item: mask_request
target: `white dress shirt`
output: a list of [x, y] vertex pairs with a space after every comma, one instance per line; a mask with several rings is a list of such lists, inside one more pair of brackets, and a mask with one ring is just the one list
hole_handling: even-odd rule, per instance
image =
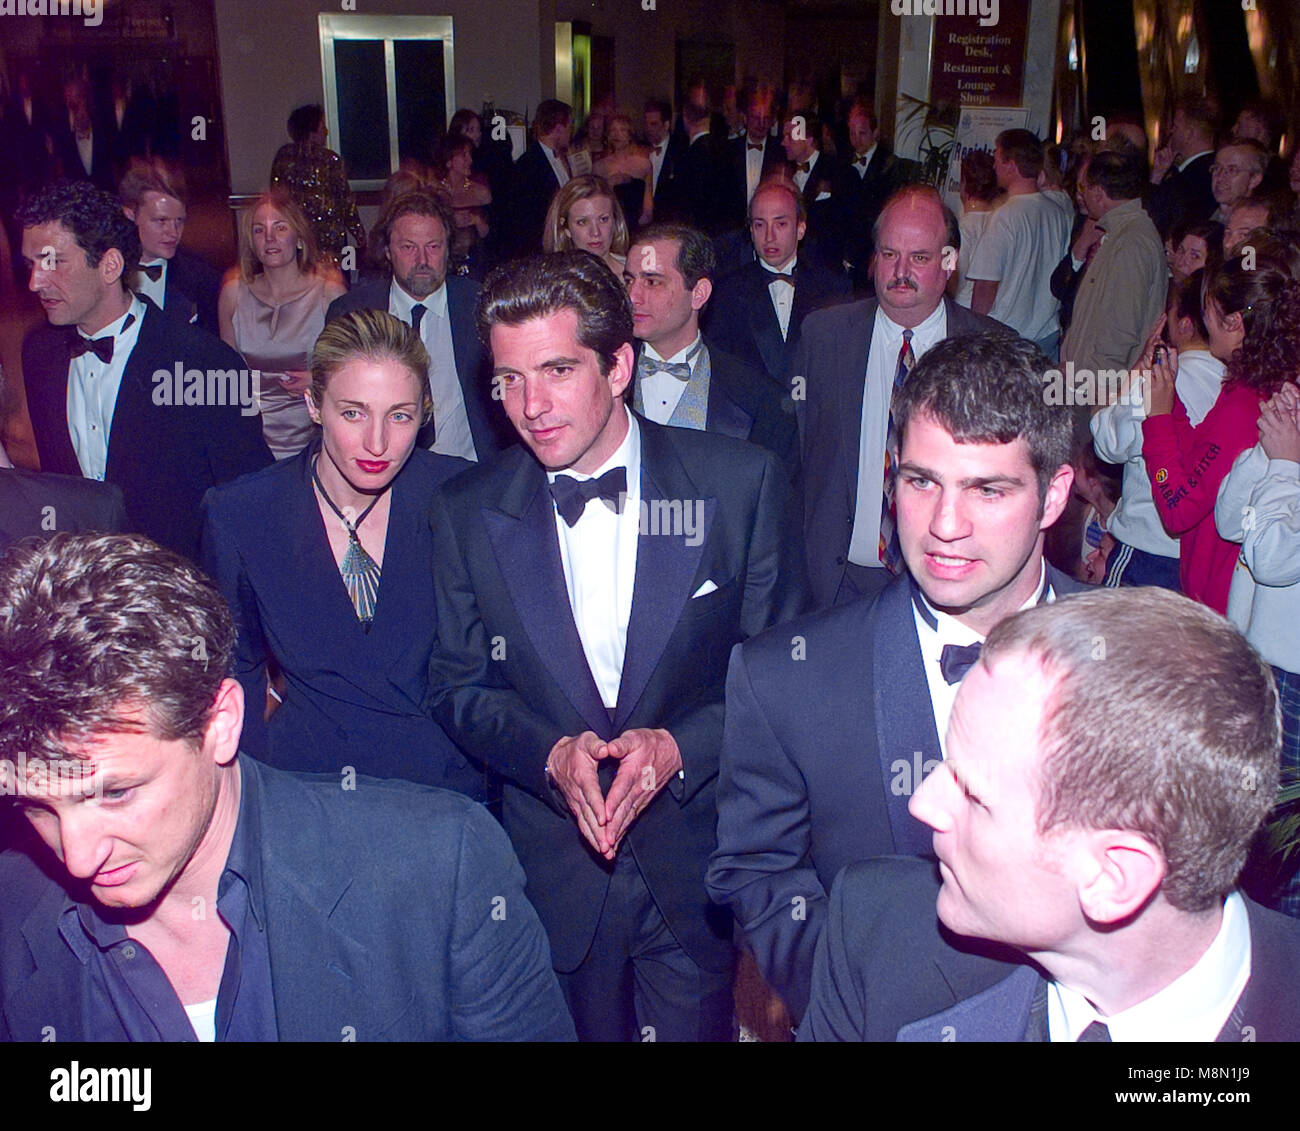
[[[884, 471], [884, 453], [887, 440], [889, 412], [899, 355], [903, 342], [903, 327], [894, 322], [878, 306], [873, 327], [863, 394], [855, 515], [848, 560], [861, 566], [884, 568], [879, 558], [879, 543]], [[941, 300], [933, 313], [913, 330], [912, 349], [917, 362], [932, 347], [947, 336], [946, 304]]]
[[746, 202], [750, 201], [761, 179], [766, 151], [766, 146], [770, 140], [765, 137], [761, 139], [761, 148], [757, 149], [750, 148], [750, 141], [746, 139], [745, 157], [746, 177]]
[[93, 129], [84, 135], [76, 133], [74, 128], [75, 140], [80, 162], [87, 178], [93, 174], [93, 150], [94, 144]]
[[808, 171], [803, 171], [798, 169], [794, 172], [793, 179], [800, 193], [803, 193], [815, 167], [820, 154], [820, 150], [814, 150], [807, 160], [808, 166]]
[[[942, 673], [941, 658], [945, 645], [966, 646], [983, 642], [985, 638], [950, 615], [936, 608], [921, 594], [926, 611], [934, 617], [934, 627], [913, 603], [914, 620], [942, 755], [946, 758], [946, 734], [949, 720], [961, 682], [949, 684]], [[1021, 606], [1019, 611], [1033, 607], [1043, 600], [1049, 603], [1055, 600], [1055, 593], [1047, 582], [1045, 564], [1040, 563], [1040, 579], [1032, 597]]]
[[639, 532], [641, 448], [638, 421], [627, 412], [629, 428], [623, 443], [592, 476], [571, 470], [548, 473], [548, 483], [563, 474], [585, 482], [623, 465], [627, 470], [627, 495], [621, 513], [617, 513], [600, 499], [591, 500], [572, 528], [555, 510], [554, 519], [569, 600], [586, 659], [606, 709], [617, 707], [634, 589]]
[[[788, 338], [788, 331], [792, 312], [794, 293], [794, 286], [784, 280], [774, 279], [768, 283], [768, 291], [778, 319], [783, 340]], [[797, 260], [797, 254], [778, 267], [773, 267], [760, 258], [759, 262], [765, 271], [775, 274], [792, 274]]]
[[1058, 982], [1048, 983], [1048, 1024], [1052, 1042], [1074, 1042], [1094, 1020], [1107, 1026], [1112, 1042], [1213, 1042], [1226, 1024], [1251, 975], [1251, 936], [1247, 910], [1240, 894], [1234, 890], [1225, 901], [1220, 928], [1208, 949], [1188, 971], [1151, 997], [1109, 1017], [1101, 1016], [1082, 994]]
[[657, 191], [660, 175], [666, 155], [669, 141], [666, 139], [657, 146], [648, 144], [647, 151], [652, 167], [652, 181], [651, 190], [652, 196]]
[[[666, 372], [658, 372], [641, 378], [640, 389], [644, 415], [654, 423], [667, 424], [675, 411], [686, 387], [686, 382]], [[647, 342], [643, 343], [643, 353], [653, 359], [674, 364], [686, 363], [687, 358], [701, 341], [701, 337], [698, 333], [689, 345], [668, 358], [664, 358]], [[692, 365], [692, 377], [695, 377], [699, 354]]]
[[867, 152], [861, 157], [855, 156], [852, 167], [861, 180], [864, 179], [870, 167], [870, 163], [879, 145], [874, 143]]
[[137, 273], [137, 280], [136, 293], [148, 298], [160, 309], [164, 309], [167, 273], [169, 261], [161, 258], [156, 258], [140, 263], [141, 268], [148, 266], [161, 266], [162, 270], [157, 281], [153, 280], [142, 270]]
[[[470, 428], [463, 392], [458, 375], [449, 320], [447, 290], [445, 284], [419, 302], [427, 309], [420, 325], [420, 337], [430, 357], [429, 379], [434, 408], [435, 442], [430, 450], [475, 461], [477, 456]], [[410, 325], [412, 321], [412, 309], [418, 303], [393, 280], [390, 285], [389, 313]]]
[[555, 151], [539, 141], [540, 146], [557, 178], [561, 187], [572, 178], [566, 162], [557, 155]]
[[[105, 479], [109, 440], [116, 401], [127, 362], [136, 343], [145, 312], [144, 304], [134, 296], [126, 313], [93, 336], [97, 338], [114, 337], [114, 348], [111, 361], [105, 365], [94, 353], [88, 352], [71, 361], [68, 377], [67, 413], [70, 438], [84, 477], [101, 481]], [[124, 329], [124, 323], [133, 315], [130, 326]]]

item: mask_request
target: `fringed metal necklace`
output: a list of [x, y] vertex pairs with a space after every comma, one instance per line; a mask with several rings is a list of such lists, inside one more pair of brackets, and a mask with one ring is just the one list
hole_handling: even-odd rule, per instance
[[317, 471], [317, 461], [313, 460], [311, 469], [313, 481], [322, 498], [343, 524], [349, 538], [349, 545], [343, 556], [339, 569], [359, 621], [367, 633], [373, 622], [382, 567], [366, 552], [359, 539], [357, 530], [387, 491], [380, 493], [366, 508], [354, 522], [350, 521], [337, 506], [324, 488]]

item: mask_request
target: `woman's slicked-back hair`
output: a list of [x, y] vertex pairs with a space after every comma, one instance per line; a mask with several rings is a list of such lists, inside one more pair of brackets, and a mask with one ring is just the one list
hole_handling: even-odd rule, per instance
[[58, 761], [70, 757], [68, 746], [107, 733], [129, 730], [124, 714], [143, 707], [150, 730], [162, 740], [200, 742], [219, 688], [231, 668], [236, 636], [232, 617], [217, 587], [184, 557], [135, 535], [76, 535], [60, 533], [46, 541], [12, 546], [0, 561], [0, 759], [15, 762], [21, 757]]
[[609, 374], [619, 348], [633, 341], [633, 320], [631, 302], [626, 289], [600, 258], [588, 252], [575, 250], [539, 255], [497, 267], [486, 279], [477, 308], [477, 320], [482, 340], [490, 347], [490, 330], [495, 325], [517, 326], [570, 309], [578, 316], [578, 342], [598, 355], [601, 374]]
[[353, 361], [397, 362], [416, 378], [423, 421], [427, 421], [433, 409], [429, 379], [429, 355], [419, 336], [410, 326], [383, 310], [362, 308], [333, 319], [327, 323], [313, 346], [309, 363], [311, 375], [310, 395], [316, 408], [320, 410], [330, 379], [343, 367]]

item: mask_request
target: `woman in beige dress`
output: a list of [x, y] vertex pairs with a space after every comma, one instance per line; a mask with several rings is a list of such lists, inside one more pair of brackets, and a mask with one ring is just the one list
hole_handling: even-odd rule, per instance
[[608, 181], [612, 186], [629, 222], [639, 228], [653, 221], [653, 169], [648, 152], [634, 142], [631, 121], [625, 114], [615, 114], [609, 120], [606, 128], [608, 149], [605, 155], [595, 163], [594, 172]]
[[303, 450], [315, 431], [303, 396], [310, 384], [308, 356], [324, 325], [329, 304], [346, 291], [336, 270], [318, 252], [310, 225], [286, 189], [278, 186], [261, 195], [252, 207], [241, 213], [239, 265], [228, 274], [220, 294], [218, 311], [221, 338], [241, 353], [250, 368], [261, 371], [257, 385], [264, 437], [276, 460], [288, 458]]

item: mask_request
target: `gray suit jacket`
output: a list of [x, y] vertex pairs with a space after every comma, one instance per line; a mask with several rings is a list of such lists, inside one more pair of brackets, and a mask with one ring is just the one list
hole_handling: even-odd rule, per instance
[[[804, 400], [796, 399], [801, 435], [804, 524], [810, 580], [817, 608], [831, 606], [845, 571], [857, 500], [857, 480], [863, 395], [877, 301], [869, 299], [816, 311], [804, 319], [800, 343], [791, 370], [791, 378], [802, 376], [806, 383]], [[1012, 331], [1000, 322], [972, 312], [946, 298], [948, 337], [975, 333]]]

